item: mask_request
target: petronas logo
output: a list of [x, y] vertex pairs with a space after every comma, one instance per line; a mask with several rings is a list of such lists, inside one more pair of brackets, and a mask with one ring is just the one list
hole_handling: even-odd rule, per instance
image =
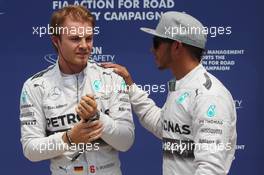
[[210, 105], [207, 111], [207, 116], [210, 117], [210, 118], [215, 116], [216, 114], [216, 106], [214, 105]]

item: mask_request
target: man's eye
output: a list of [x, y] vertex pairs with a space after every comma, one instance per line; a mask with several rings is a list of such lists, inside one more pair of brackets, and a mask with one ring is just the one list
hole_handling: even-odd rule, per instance
[[86, 42], [89, 42], [93, 40], [93, 38], [92, 37], [88, 37], [87, 39], [86, 37]]
[[75, 41], [80, 41], [80, 38], [78, 37], [72, 37], [74, 38], [70, 38], [70, 40]]

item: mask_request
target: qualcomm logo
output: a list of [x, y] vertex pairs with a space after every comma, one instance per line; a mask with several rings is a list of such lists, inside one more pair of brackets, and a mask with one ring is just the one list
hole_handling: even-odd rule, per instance
[[57, 54], [48, 54], [44, 56], [44, 60], [48, 62], [48, 63], [55, 64], [57, 60]]

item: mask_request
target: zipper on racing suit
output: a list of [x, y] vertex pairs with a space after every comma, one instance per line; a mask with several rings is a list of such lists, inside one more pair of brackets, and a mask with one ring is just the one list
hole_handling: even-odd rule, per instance
[[[76, 96], [77, 100], [76, 103], [78, 106], [79, 102], [79, 74], [77, 74], [76, 77], [76, 86], [77, 90], [76, 92], [77, 98]], [[73, 162], [74, 161], [81, 155], [79, 152], [80, 151], [76, 152], [71, 161]]]
[[[78, 105], [80, 100], [79, 95], [79, 77], [80, 73], [76, 75], [76, 82], [77, 80], [76, 84], [77, 92], [76, 90], [77, 95], [76, 93], [77, 97], [77, 105]], [[81, 154], [85, 152], [81, 152], [79, 151], [77, 152], [76, 152], [71, 161], [73, 162], [74, 161], [81, 155], [83, 155]], [[85, 156], [85, 160], [88, 160], [86, 158], [86, 154], [82, 154]], [[84, 82], [84, 78], [83, 76], [83, 80]]]
[[77, 85], [76, 84], [77, 88], [77, 95], [76, 93], [77, 97], [77, 106], [79, 102], [79, 74], [76, 75]]

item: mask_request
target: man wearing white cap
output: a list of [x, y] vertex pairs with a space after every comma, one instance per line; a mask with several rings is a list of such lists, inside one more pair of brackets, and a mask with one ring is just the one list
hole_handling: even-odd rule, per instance
[[168, 82], [168, 97], [162, 109], [156, 106], [154, 102], [149, 98], [147, 93], [139, 89], [133, 81], [129, 73], [126, 68], [119, 65], [112, 64], [104, 65], [106, 67], [113, 67], [115, 72], [123, 76], [127, 84], [130, 85], [130, 98], [134, 111], [137, 115], [141, 123], [144, 127], [163, 140], [163, 175], [224, 175], [228, 173], [234, 158], [235, 149], [237, 136], [236, 131], [236, 111], [232, 96], [229, 92], [219, 80], [208, 72], [200, 63], [207, 39], [205, 28], [197, 19], [185, 13], [175, 12], [168, 12], [163, 14], [158, 25], [155, 30], [146, 28], [140, 28], [145, 32], [154, 35], [152, 51], [156, 59], [156, 63], [159, 69], [170, 69], [175, 77], [175, 78]]

